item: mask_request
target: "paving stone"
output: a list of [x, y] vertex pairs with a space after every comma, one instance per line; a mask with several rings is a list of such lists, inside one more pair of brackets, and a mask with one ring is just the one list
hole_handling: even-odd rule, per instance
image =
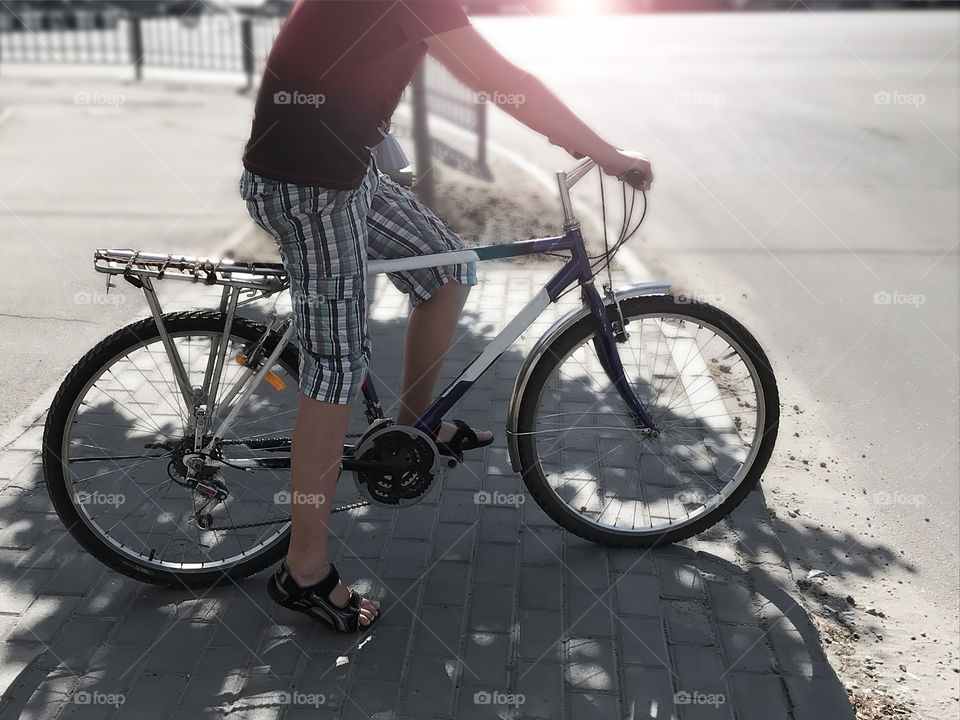
[[0, 549], [0, 559], [10, 559], [10, 564], [16, 564], [16, 573], [22, 573], [29, 570], [42, 569], [59, 569], [63, 555], [81, 551], [80, 545], [64, 529], [51, 526], [42, 535], [35, 544], [24, 550], [14, 550]]
[[38, 450], [34, 448], [22, 449], [4, 449], [0, 454], [0, 481], [15, 478], [27, 465], [36, 460], [39, 456]]
[[517, 566], [517, 549], [516, 544], [504, 544], [481, 541], [477, 547], [474, 575], [476, 583], [494, 583], [514, 585]]
[[156, 675], [142, 674], [125, 694], [125, 700], [123, 704], [123, 717], [135, 717], [139, 720], [162, 720], [172, 710], [183, 691], [188, 679], [186, 675], [172, 674]]
[[62, 631], [50, 645], [49, 650], [43, 654], [48, 656], [46, 667], [54, 668], [61, 664], [70, 672], [76, 675], [85, 673], [95, 654], [112, 629], [112, 621], [75, 617], [69, 620]]
[[12, 571], [11, 576], [0, 584], [0, 608], [5, 612], [21, 615], [25, 612], [48, 583], [54, 572], [43, 569], [26, 569], [22, 571], [18, 568]]
[[521, 565], [545, 565], [556, 567], [560, 565], [562, 553], [563, 530], [556, 528], [551, 528], [523, 525], [520, 532], [521, 558]]
[[618, 575], [614, 577], [617, 614], [630, 614], [659, 617], [662, 611], [660, 604], [660, 589], [655, 576], [643, 574], [631, 574], [627, 575]]
[[577, 635], [596, 635], [609, 636], [613, 633], [611, 616], [615, 611], [610, 607], [611, 601], [610, 595], [599, 597], [589, 590], [580, 588], [567, 591], [566, 614], [566, 627], [569, 633]]
[[608, 548], [607, 554], [612, 571], [616, 572], [634, 574], [654, 574], [656, 570], [654, 563], [655, 553], [660, 550], [628, 548]]
[[406, 507], [399, 511], [393, 535], [394, 538], [405, 538], [429, 540], [432, 534], [437, 514], [437, 507], [430, 505], [417, 504], [410, 507]]
[[675, 600], [664, 600], [662, 606], [666, 623], [668, 641], [672, 644], [685, 643], [701, 645], [705, 646], [715, 644], [717, 640], [712, 619], [703, 604], [697, 601]]
[[661, 619], [635, 616], [626, 616], [618, 618], [615, 629], [624, 663], [670, 668], [670, 659], [666, 648], [663, 623]]
[[662, 597], [685, 598], [699, 598], [703, 591], [703, 580], [692, 558], [692, 553], [685, 555], [671, 553], [667, 555], [657, 555], [656, 563], [661, 584], [661, 593]]
[[774, 675], [761, 675], [735, 671], [730, 674], [733, 696], [732, 700], [737, 712], [737, 720], [769, 720], [769, 718], [790, 718], [790, 712], [786, 699], [782, 679]]
[[42, 595], [37, 597], [21, 617], [11, 634], [11, 638], [19, 641], [32, 642], [39, 642], [49, 644], [55, 636], [71, 617], [77, 604], [77, 599], [72, 597], [62, 597]]
[[542, 661], [533, 665], [522, 660], [517, 666], [515, 683], [516, 693], [524, 695], [524, 702], [519, 710], [522, 718], [556, 718], [561, 717], [563, 690], [563, 668], [561, 664]]
[[562, 661], [564, 652], [563, 641], [565, 636], [561, 613], [557, 611], [550, 611], [538, 609], [521, 608], [519, 612], [518, 630], [519, 628], [518, 654], [520, 658], [535, 660], [551, 660]]
[[463, 677], [469, 679], [469, 682], [497, 688], [506, 687], [508, 680], [508, 670], [511, 664], [510, 645], [510, 635], [481, 632], [472, 632], [466, 636], [463, 656], [464, 664]]
[[488, 584], [476, 584], [473, 589], [470, 601], [471, 607], [470, 611], [469, 628], [471, 632], [509, 632], [513, 618], [514, 590], [511, 586]]
[[119, 576], [115, 573], [107, 573], [94, 583], [80, 603], [77, 609], [78, 616], [92, 616], [108, 619], [121, 617], [129, 608], [133, 602], [139, 586], [136, 582]]
[[578, 547], [568, 547], [564, 559], [564, 565], [567, 572], [567, 587], [581, 587], [585, 586], [594, 589], [599, 594], [609, 586], [609, 577], [605, 554], [600, 546], [594, 545], [588, 548]]
[[[671, 654], [674, 660], [674, 672], [677, 678], [677, 692], [695, 696], [710, 696], [718, 699], [722, 696], [726, 700], [729, 694], [725, 680], [719, 648], [684, 645], [671, 646]], [[732, 713], [727, 703], [716, 704], [693, 702], [682, 708], [682, 717], [698, 718], [707, 716], [711, 710], [723, 717], [729, 717]]]
[[764, 631], [758, 627], [739, 625], [730, 625], [721, 623], [717, 626], [725, 656], [725, 670], [745, 670], [757, 672], [771, 672], [775, 669]]
[[417, 717], [436, 716], [440, 717], [449, 716], [459, 661], [453, 659], [421, 658], [409, 667], [400, 706], [401, 710]]
[[70, 595], [83, 595], [107, 572], [107, 568], [94, 557], [84, 552], [66, 556], [60, 568], [56, 571], [45, 589], [45, 594]]
[[573, 692], [568, 694], [570, 713], [570, 717], [575, 719], [584, 718], [614, 718], [621, 717], [617, 695], [611, 694]]
[[426, 586], [423, 599], [424, 604], [437, 605], [443, 605], [454, 604], [462, 607], [465, 602], [469, 576], [470, 566], [462, 563], [442, 561], [432, 566], [426, 578]]
[[389, 537], [390, 523], [385, 521], [377, 521], [363, 520], [355, 522], [349, 534], [343, 544], [344, 548], [343, 557], [379, 558], [383, 556]]
[[855, 714], [850, 704], [843, 686], [832, 677], [821, 677], [805, 678], [797, 676], [786, 676], [785, 681], [793, 708], [795, 720], [821, 720], [826, 717], [832, 720], [854, 720]]
[[561, 573], [558, 568], [530, 566], [521, 568], [519, 576], [519, 600], [521, 608], [537, 608], [547, 610], [559, 610], [561, 606], [562, 594]]
[[480, 536], [482, 540], [495, 542], [516, 543], [518, 536], [521, 517], [521, 510], [517, 507], [506, 507], [484, 506], [480, 514]]
[[440, 505], [440, 523], [453, 522], [473, 522], [476, 518], [479, 506], [475, 497], [477, 491], [459, 490], [448, 489], [442, 494]]
[[393, 681], [399, 681], [410, 638], [410, 629], [390, 627], [377, 627], [370, 635], [371, 639], [360, 649], [357, 664], [357, 677]]
[[432, 550], [432, 561], [442, 560], [461, 562], [471, 562], [473, 558], [473, 544], [477, 526], [469, 524], [441, 522], [438, 526]]
[[[67, 707], [75, 702], [73, 690], [76, 685], [76, 678], [68, 673], [52, 674], [43, 679], [35, 688], [20, 714], [20, 718], [27, 720], [55, 717]], [[95, 709], [103, 713], [105, 708], [100, 706]]]
[[814, 675], [815, 663], [803, 637], [800, 633], [788, 628], [778, 626], [769, 630], [767, 634], [780, 668], [782, 672], [809, 678]]
[[371, 680], [367, 680], [360, 682], [355, 682], [348, 692], [357, 704], [350, 702], [344, 702], [342, 720], [394, 720], [397, 716], [397, 707], [400, 688], [399, 683]]
[[428, 559], [431, 549], [430, 543], [425, 541], [393, 539], [390, 543], [387, 551], [382, 574], [384, 578], [420, 579], [428, 568]]
[[612, 692], [616, 691], [616, 671], [613, 642], [607, 638], [591, 638], [571, 637], [567, 643], [568, 662], [566, 666], [566, 679], [569, 684], [579, 690], [591, 690]]
[[707, 581], [706, 585], [708, 590], [709, 599], [712, 604], [714, 613], [717, 619], [722, 622], [749, 624], [757, 624], [758, 620], [755, 603], [749, 588], [742, 584], [732, 582], [714, 581]]
[[462, 605], [458, 606], [428, 606], [424, 605], [417, 614], [416, 633], [414, 644], [414, 652], [416, 656], [424, 655], [440, 657], [450, 657], [458, 654], [462, 635], [461, 630], [465, 609]]

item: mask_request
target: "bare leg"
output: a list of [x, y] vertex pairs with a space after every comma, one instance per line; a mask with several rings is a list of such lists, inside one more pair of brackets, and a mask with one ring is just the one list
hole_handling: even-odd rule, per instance
[[[456, 282], [447, 282], [429, 300], [414, 308], [410, 315], [405, 337], [401, 398], [396, 420], [398, 424], [411, 425], [431, 403], [443, 360], [449, 348], [459, 318], [469, 292], [469, 287]], [[442, 441], [449, 439], [455, 430], [453, 424], [445, 423], [438, 438]], [[482, 440], [490, 436], [488, 432], [478, 431], [478, 437]]]
[[[292, 437], [291, 458], [292, 521], [290, 543], [286, 560], [294, 580], [301, 586], [316, 584], [328, 574], [330, 566], [327, 549], [331, 504], [339, 475], [340, 465], [351, 405], [330, 404], [301, 395], [299, 409]], [[377, 613], [379, 602], [364, 598], [361, 603], [360, 624], [367, 625]], [[336, 605], [343, 605], [349, 600], [349, 589], [341, 583], [329, 596]]]

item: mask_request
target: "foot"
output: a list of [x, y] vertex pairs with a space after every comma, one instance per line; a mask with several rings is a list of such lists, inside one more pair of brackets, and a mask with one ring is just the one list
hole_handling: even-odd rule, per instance
[[[329, 562], [318, 567], [314, 572], [302, 574], [291, 568], [290, 572], [294, 581], [302, 587], [313, 585], [325, 578], [329, 572], [330, 566]], [[380, 605], [379, 601], [361, 597], [360, 609], [358, 621], [361, 626], [369, 625], [377, 615]], [[350, 599], [351, 590], [340, 581], [335, 588], [330, 592], [328, 597], [332, 603], [340, 607], [345, 607]], [[328, 616], [318, 607], [311, 610], [323, 618]]]
[[[443, 422], [437, 436], [437, 441], [445, 443], [449, 441], [453, 436], [457, 429], [457, 428], [453, 423]], [[479, 442], [484, 442], [489, 440], [493, 437], [491, 432], [487, 431], [475, 430]]]

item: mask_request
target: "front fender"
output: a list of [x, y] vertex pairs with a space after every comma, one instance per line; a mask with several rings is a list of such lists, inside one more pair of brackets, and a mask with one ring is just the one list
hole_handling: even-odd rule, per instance
[[[508, 412], [506, 431], [511, 466], [516, 473], [521, 470], [516, 437], [520, 406], [520, 400], [535, 366], [551, 343], [565, 331], [579, 321], [590, 314], [590, 308], [583, 306], [569, 312], [555, 322], [537, 342], [527, 355], [517, 377]], [[618, 300], [634, 297], [667, 294], [670, 290], [670, 284], [663, 281], [648, 281], [616, 290], [614, 294]], [[605, 306], [611, 305], [612, 301], [605, 298]]]

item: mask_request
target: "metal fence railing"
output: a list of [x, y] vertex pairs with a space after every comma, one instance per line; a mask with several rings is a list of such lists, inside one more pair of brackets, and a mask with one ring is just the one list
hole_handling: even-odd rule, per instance
[[[93, 66], [130, 67], [136, 79], [142, 79], [145, 67], [220, 73], [251, 89], [263, 71], [265, 60], [283, 21], [283, 17], [216, 13], [180, 17], [164, 16], [146, 16], [124, 12], [116, 6], [91, 3], [89, 8], [72, 6], [53, 7], [47, 2], [7, 0], [0, 7], [0, 71], [8, 64], [79, 64]], [[486, 105], [436, 62], [425, 62], [423, 97], [426, 111], [447, 120], [477, 135], [475, 163], [484, 168], [486, 160]], [[429, 144], [429, 135], [414, 128], [414, 141]], [[403, 95], [406, 102], [413, 102], [414, 92]], [[426, 157], [431, 157], [430, 147], [425, 147]], [[414, 112], [413, 117], [426, 115]]]

